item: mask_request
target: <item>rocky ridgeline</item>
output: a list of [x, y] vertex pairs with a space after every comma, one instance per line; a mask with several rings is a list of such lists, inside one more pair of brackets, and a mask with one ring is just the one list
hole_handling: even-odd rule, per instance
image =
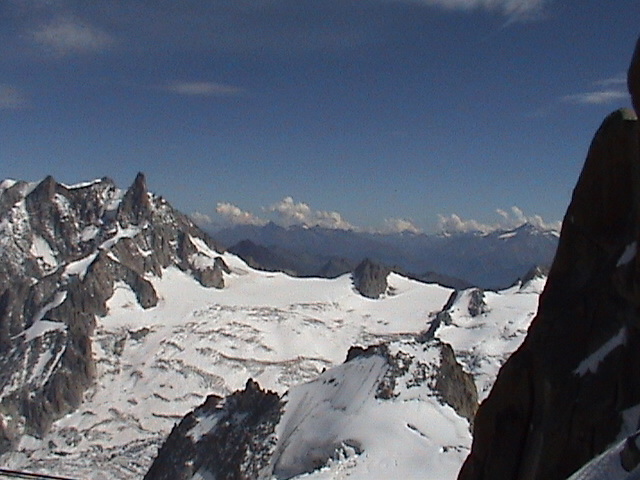
[[[636, 252], [640, 233], [640, 159], [637, 116], [631, 110], [619, 110], [607, 117], [595, 135], [564, 220], [558, 250], [539, 304], [538, 313], [523, 344], [502, 368], [490, 396], [481, 406], [476, 417], [472, 450], [459, 475], [459, 480], [564, 479], [616, 441], [638, 428], [640, 397], [640, 257]], [[629, 71], [629, 87], [636, 111], [640, 111], [640, 41]], [[637, 467], [639, 455], [632, 462], [625, 448], [616, 461], [623, 473]], [[589, 478], [615, 478], [603, 473]]]
[[247, 382], [245, 389], [223, 398], [212, 396], [175, 426], [146, 475], [144, 480], [162, 480], [188, 478], [247, 479], [285, 479], [312, 472], [337, 459], [366, 453], [367, 441], [355, 428], [340, 426], [359, 423], [355, 419], [363, 417], [366, 423], [376, 425], [377, 420], [367, 408], [367, 404], [411, 402], [422, 396], [433, 397], [442, 405], [450, 406], [461, 417], [471, 420], [477, 408], [477, 393], [473, 378], [457, 361], [451, 346], [436, 339], [428, 341], [392, 342], [366, 348], [354, 347], [350, 349], [345, 364], [327, 370], [314, 381], [293, 388], [281, 397], [274, 393], [263, 390], [252, 379]]
[[157, 304], [159, 298], [147, 276], [161, 276], [164, 268], [174, 266], [191, 273], [203, 286], [222, 288], [227, 267], [215, 253], [217, 245], [185, 216], [175, 210], [163, 199], [148, 193], [144, 176], [139, 173], [130, 188], [123, 192], [108, 178], [72, 187], [65, 186], [48, 177], [36, 185], [5, 180], [0, 187], [0, 454], [13, 446], [24, 432], [38, 436], [46, 432], [52, 421], [77, 407], [95, 375], [91, 339], [96, 317], [107, 314], [106, 302], [111, 297], [118, 282], [124, 282], [134, 291], [141, 306], [146, 309]]

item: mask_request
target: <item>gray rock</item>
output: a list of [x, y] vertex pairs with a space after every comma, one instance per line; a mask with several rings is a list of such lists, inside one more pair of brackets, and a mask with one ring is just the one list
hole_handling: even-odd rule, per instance
[[356, 289], [360, 294], [368, 298], [377, 299], [388, 290], [387, 278], [392, 269], [388, 268], [375, 263], [368, 259], [365, 259], [357, 266], [353, 273], [353, 282]]

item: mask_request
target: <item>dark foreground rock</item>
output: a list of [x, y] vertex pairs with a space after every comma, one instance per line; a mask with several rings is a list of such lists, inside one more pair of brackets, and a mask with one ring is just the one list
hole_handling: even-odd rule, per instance
[[[628, 110], [618, 110], [606, 118], [594, 138], [564, 220], [557, 254], [550, 271], [546, 287], [540, 299], [538, 313], [523, 344], [502, 368], [491, 394], [479, 409], [475, 422], [473, 448], [459, 475], [459, 480], [547, 480], [564, 479], [606, 448], [628, 429], [635, 430], [639, 424], [636, 406], [640, 403], [640, 257], [635, 253], [640, 234], [640, 160], [638, 148], [638, 124], [635, 114]], [[634, 104], [638, 105], [638, 48], [629, 78]]]

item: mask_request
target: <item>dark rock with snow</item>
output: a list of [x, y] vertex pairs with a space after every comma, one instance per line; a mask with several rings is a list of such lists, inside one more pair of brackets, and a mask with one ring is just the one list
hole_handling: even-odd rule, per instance
[[[107, 303], [118, 283], [129, 286], [144, 309], [158, 304], [158, 295], [147, 276], [162, 276], [162, 269], [171, 266], [201, 274], [200, 283], [221, 288], [224, 282], [223, 273], [230, 270], [217, 257], [218, 246], [185, 216], [172, 208], [165, 200], [148, 192], [144, 176], [139, 174], [130, 188], [124, 193], [108, 178], [73, 186], [60, 185], [51, 175], [36, 185], [6, 180], [0, 183], [0, 354], [0, 416], [0, 454], [14, 445], [25, 432], [39, 437], [46, 432], [54, 420], [76, 408], [94, 379], [96, 369], [92, 353], [91, 336], [95, 327], [95, 319], [108, 313]], [[188, 242], [193, 248], [183, 248]]]
[[585, 164], [564, 219], [558, 250], [539, 304], [538, 313], [529, 330], [526, 340], [504, 365], [488, 398], [481, 406], [475, 419], [473, 448], [459, 475], [459, 480], [543, 480], [564, 479], [606, 448], [627, 430], [637, 428], [638, 414], [634, 409], [640, 402], [640, 271], [640, 257], [635, 254], [640, 232], [640, 164], [637, 120], [632, 111], [619, 110], [607, 117], [593, 139]]
[[440, 366], [436, 377], [435, 390], [440, 396], [443, 402], [451, 406], [458, 414], [472, 423], [478, 407], [478, 393], [472, 375], [465, 371], [456, 359], [453, 349], [449, 344], [440, 341]]
[[386, 292], [388, 288], [387, 278], [392, 269], [375, 263], [368, 259], [365, 259], [356, 267], [353, 273], [353, 282], [356, 289], [360, 294], [367, 298], [376, 299]]
[[549, 273], [549, 267], [541, 266], [537, 265], [528, 270], [521, 280], [521, 284], [523, 286], [536, 279], [542, 278], [546, 278]]
[[485, 313], [486, 313], [487, 305], [484, 298], [484, 291], [476, 288], [471, 290], [469, 297], [468, 310], [469, 314], [473, 317], [476, 317]]
[[216, 396], [209, 396], [205, 403], [186, 416], [173, 430], [161, 448], [156, 459], [145, 476], [145, 480], [168, 480], [189, 479], [198, 474], [201, 478], [234, 479], [265, 478], [264, 474], [267, 469], [275, 447], [274, 429], [280, 418], [283, 404], [276, 393], [262, 390], [259, 385], [250, 379], [243, 391], [238, 391], [223, 399]]

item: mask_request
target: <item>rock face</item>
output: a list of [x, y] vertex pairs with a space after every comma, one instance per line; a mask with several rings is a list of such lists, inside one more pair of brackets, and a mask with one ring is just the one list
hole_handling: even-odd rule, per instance
[[107, 314], [107, 302], [119, 282], [132, 288], [142, 308], [150, 308], [158, 304], [158, 296], [147, 276], [162, 276], [162, 268], [173, 266], [192, 273], [206, 286], [222, 287], [225, 265], [215, 258], [216, 245], [185, 216], [173, 209], [166, 201], [148, 192], [144, 175], [139, 174], [130, 188], [122, 193], [109, 178], [74, 186], [64, 186], [49, 176], [37, 185], [6, 180], [0, 184], [0, 412], [0, 453], [7, 451], [25, 432], [39, 437], [46, 432], [52, 421], [77, 407], [95, 375], [91, 341], [96, 316]]
[[365, 259], [356, 267], [353, 273], [353, 284], [360, 294], [368, 298], [376, 299], [386, 292], [388, 287], [387, 278], [391, 270], [388, 268], [375, 263], [368, 259]]
[[206, 472], [214, 478], [226, 479], [241, 478], [260, 478], [268, 468], [275, 444], [274, 430], [282, 410], [282, 402], [277, 394], [262, 390], [257, 383], [249, 379], [244, 390], [236, 392], [224, 399], [216, 396], [209, 396], [205, 403], [189, 414], [175, 427], [158, 453], [157, 458], [144, 478], [148, 480], [167, 480], [190, 479], [197, 472]]
[[[638, 428], [638, 413], [636, 407], [640, 402], [640, 259], [636, 252], [640, 231], [640, 160], [638, 146], [638, 126], [636, 116], [630, 110], [619, 110], [607, 117], [593, 139], [585, 164], [564, 219], [558, 251], [550, 271], [546, 287], [540, 299], [538, 313], [523, 344], [502, 368], [493, 389], [476, 416], [473, 447], [459, 475], [460, 480], [498, 479], [547, 480], [564, 479], [627, 432]], [[629, 77], [630, 90], [638, 107], [639, 79], [638, 47]]]

